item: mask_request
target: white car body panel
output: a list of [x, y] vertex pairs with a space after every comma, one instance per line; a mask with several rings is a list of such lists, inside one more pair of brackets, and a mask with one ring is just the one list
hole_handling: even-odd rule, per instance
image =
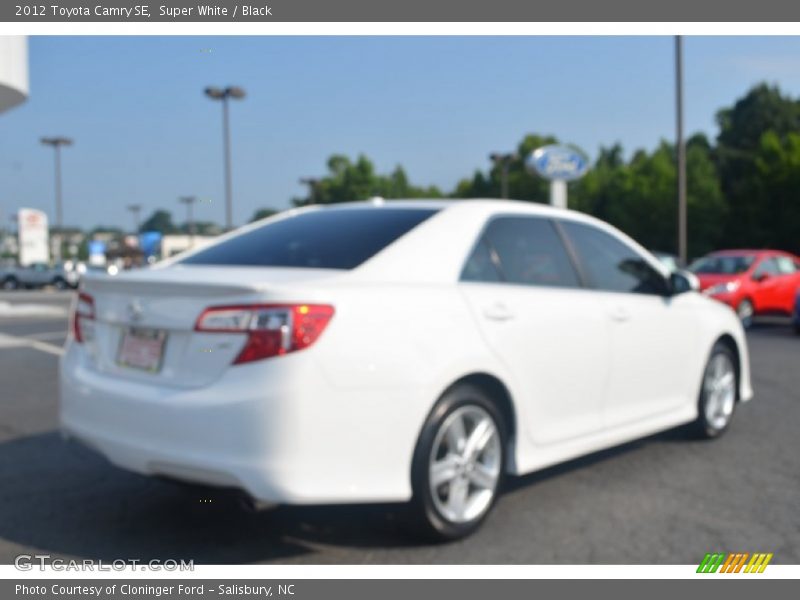
[[[408, 500], [411, 496], [410, 467], [416, 442], [425, 419], [444, 390], [464, 377], [480, 374], [501, 381], [511, 399], [516, 431], [509, 449], [508, 470], [518, 475], [695, 419], [703, 367], [714, 343], [723, 335], [735, 341], [740, 357], [740, 400], [752, 398], [746, 342], [738, 319], [729, 308], [693, 292], [667, 298], [571, 289], [459, 282], [462, 267], [488, 218], [495, 214], [536, 215], [589, 222], [626, 241], [666, 276], [664, 268], [642, 248], [612, 228], [584, 215], [531, 204], [500, 201], [386, 203], [444, 209], [351, 271], [183, 266], [174, 258], [153, 268], [109, 278], [84, 278], [83, 287], [95, 299], [95, 340], [81, 344], [69, 339], [60, 367], [62, 431], [99, 451], [116, 465], [139, 473], [243, 489], [259, 501], [302, 504]], [[196, 318], [209, 306], [293, 302], [333, 304], [336, 313], [319, 339], [305, 350], [247, 364], [231, 365], [244, 343], [244, 334], [194, 332]], [[153, 374], [119, 366], [115, 360], [122, 330], [133, 324], [165, 329], [169, 334], [162, 369]], [[513, 317], [490, 314], [501, 304]], [[131, 313], [131, 303], [143, 315], [139, 324]]]

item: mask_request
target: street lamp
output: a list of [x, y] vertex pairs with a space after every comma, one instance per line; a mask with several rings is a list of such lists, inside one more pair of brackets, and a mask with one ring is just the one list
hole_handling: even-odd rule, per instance
[[226, 229], [232, 229], [232, 203], [231, 180], [230, 147], [229, 115], [228, 106], [228, 98], [241, 99], [245, 97], [245, 92], [242, 88], [234, 86], [229, 86], [225, 88], [211, 87], [205, 87], [204, 93], [212, 100], [221, 100], [223, 108], [223, 132], [224, 154], [225, 187], [226, 201]]
[[509, 196], [508, 183], [509, 169], [511, 162], [517, 158], [517, 153], [491, 153], [489, 156], [495, 167], [499, 166], [501, 170], [501, 198], [507, 199]]
[[193, 216], [193, 205], [196, 200], [196, 196], [183, 196], [179, 198], [179, 202], [185, 204], [187, 208], [187, 224], [191, 242], [193, 246], [193, 244], [195, 233], [195, 226]]
[[682, 36], [678, 35], [675, 39], [676, 104], [676, 134], [677, 168], [678, 221], [678, 255], [682, 265], [686, 265], [688, 256], [687, 226], [686, 151], [683, 133], [683, 67]]
[[133, 215], [135, 226], [134, 233], [138, 234], [140, 227], [140, 213], [142, 208], [141, 204], [133, 204], [126, 207]]
[[73, 144], [73, 140], [69, 138], [61, 136], [55, 137], [44, 137], [40, 140], [42, 144], [53, 147], [55, 158], [55, 190], [56, 212], [56, 225], [59, 230], [63, 227], [62, 192], [61, 173], [61, 146], [69, 146]]
[[300, 178], [299, 181], [300, 183], [308, 186], [309, 190], [310, 204], [316, 204], [318, 201], [317, 195], [318, 187], [321, 179], [316, 178], [308, 177], [306, 178]]

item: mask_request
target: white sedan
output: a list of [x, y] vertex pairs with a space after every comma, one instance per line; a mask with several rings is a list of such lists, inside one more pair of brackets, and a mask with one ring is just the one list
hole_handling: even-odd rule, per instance
[[292, 504], [409, 501], [423, 530], [441, 539], [456, 539], [475, 530], [491, 509], [505, 476], [522, 474], [685, 423], [692, 423], [699, 436], [716, 437], [728, 428], [737, 403], [752, 398], [747, 345], [740, 322], [730, 309], [693, 291], [691, 281], [680, 273], [669, 273], [652, 255], [616, 229], [580, 213], [520, 202], [479, 200], [366, 202], [292, 210], [228, 234], [214, 244], [150, 268], [109, 278], [86, 278], [74, 309], [72, 333], [60, 366], [61, 422], [64, 433], [99, 451], [114, 464], [138, 473], [242, 490], [258, 502]]

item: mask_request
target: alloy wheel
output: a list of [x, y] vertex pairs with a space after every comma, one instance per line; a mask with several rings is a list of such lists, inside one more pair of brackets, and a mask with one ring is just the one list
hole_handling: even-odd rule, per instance
[[706, 422], [716, 430], [723, 430], [730, 420], [734, 410], [736, 398], [736, 376], [735, 367], [730, 357], [724, 353], [718, 353], [713, 356], [706, 369], [703, 385], [706, 397], [704, 411]]
[[466, 523], [478, 519], [490, 508], [497, 489], [502, 467], [502, 444], [496, 423], [486, 410], [478, 406], [470, 405], [460, 407], [447, 416], [435, 436], [429, 460], [429, 481], [431, 496], [436, 510], [449, 521], [455, 523]]

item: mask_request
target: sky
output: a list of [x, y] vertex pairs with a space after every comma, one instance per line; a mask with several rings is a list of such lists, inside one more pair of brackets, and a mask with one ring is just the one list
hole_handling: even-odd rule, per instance
[[[180, 196], [193, 195], [204, 200], [195, 207], [195, 219], [224, 222], [224, 195], [221, 106], [202, 95], [206, 85], [240, 85], [248, 96], [231, 104], [234, 223], [245, 224], [257, 208], [287, 208], [292, 197], [305, 194], [298, 178], [324, 175], [330, 154], [367, 155], [383, 173], [401, 163], [413, 183], [451, 190], [459, 180], [487, 167], [489, 152], [514, 150], [526, 133], [551, 134], [596, 156], [598, 149], [620, 141], [629, 156], [637, 148], [653, 149], [661, 139], [674, 139], [674, 43], [672, 37], [189, 37], [117, 37], [30, 37], [29, 42], [30, 96], [25, 104], [0, 114], [0, 227], [20, 207], [40, 208], [54, 218], [53, 152], [38, 141], [43, 136], [66, 135], [76, 143], [63, 151], [64, 223], [88, 229], [98, 225], [132, 228], [133, 218], [125, 206], [141, 203], [143, 218], [159, 207], [172, 211], [175, 222], [185, 221], [185, 207], [177, 202]], [[687, 37], [684, 42], [686, 132], [717, 133], [714, 115], [761, 81], [778, 84], [784, 92], [800, 97], [800, 37]]]

